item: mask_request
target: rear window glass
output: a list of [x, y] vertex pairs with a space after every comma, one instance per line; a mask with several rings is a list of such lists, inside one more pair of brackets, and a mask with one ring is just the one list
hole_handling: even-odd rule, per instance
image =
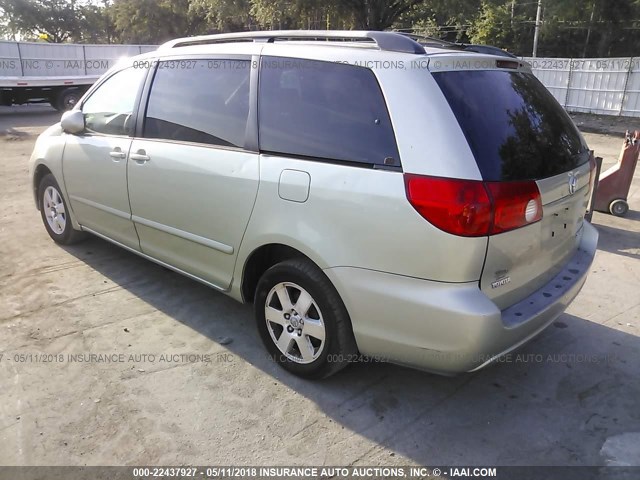
[[261, 151], [350, 162], [400, 166], [394, 133], [383, 96], [373, 72], [365, 68], [329, 62], [280, 58], [276, 57], [266, 57], [262, 59], [259, 87], [259, 134]]
[[454, 71], [433, 73], [434, 78], [443, 92], [465, 135], [485, 181], [511, 181], [547, 178], [575, 168], [588, 160], [588, 151], [571, 119], [544, 86], [530, 73], [496, 71]]

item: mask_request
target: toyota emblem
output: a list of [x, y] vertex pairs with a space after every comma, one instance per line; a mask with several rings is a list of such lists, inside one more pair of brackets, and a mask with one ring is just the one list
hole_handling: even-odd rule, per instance
[[577, 188], [578, 182], [577, 176], [572, 174], [570, 174], [568, 183], [570, 196], [574, 194]]

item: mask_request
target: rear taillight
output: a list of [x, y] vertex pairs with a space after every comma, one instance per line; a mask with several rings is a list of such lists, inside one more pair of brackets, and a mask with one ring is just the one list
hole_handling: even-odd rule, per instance
[[535, 182], [487, 182], [405, 174], [406, 197], [417, 212], [435, 226], [446, 232], [461, 236], [474, 237], [501, 233], [534, 223], [542, 219], [542, 207], [540, 194]]
[[483, 182], [479, 181], [463, 180], [405, 174], [405, 182], [407, 197], [412, 206], [426, 219], [435, 226], [449, 233], [464, 236], [485, 236], [489, 234], [491, 223], [491, 203]]
[[490, 194], [492, 200], [494, 217], [491, 234], [496, 234], [519, 228], [538, 221], [542, 218], [542, 208], [541, 197], [536, 183], [532, 181], [528, 182], [486, 182], [485, 184]]

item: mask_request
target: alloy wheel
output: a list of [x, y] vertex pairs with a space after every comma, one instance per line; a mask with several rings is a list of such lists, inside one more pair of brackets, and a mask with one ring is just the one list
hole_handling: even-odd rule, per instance
[[312, 297], [305, 289], [294, 283], [288, 282], [282, 282], [277, 284], [272, 288], [267, 296], [265, 304], [265, 318], [270, 336], [280, 352], [293, 362], [304, 364], [309, 364], [316, 360], [321, 354], [325, 345], [326, 330], [320, 309]]

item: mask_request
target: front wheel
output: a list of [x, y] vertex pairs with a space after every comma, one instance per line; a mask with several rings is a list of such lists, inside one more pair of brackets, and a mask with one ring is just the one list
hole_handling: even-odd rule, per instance
[[299, 376], [309, 378], [322, 378], [332, 375], [347, 365], [350, 358], [354, 358], [357, 350], [348, 313], [339, 295], [325, 274], [310, 261], [302, 259], [292, 259], [280, 263], [267, 270], [258, 283], [254, 303], [257, 326], [263, 342], [273, 359], [288, 371]]
[[73, 229], [72, 223], [68, 213], [68, 208], [65, 200], [61, 193], [60, 188], [52, 174], [48, 174], [43, 177], [40, 183], [38, 190], [38, 197], [40, 205], [41, 216], [45, 227], [49, 235], [56, 243], [63, 244], [72, 244], [84, 238], [84, 233]]

